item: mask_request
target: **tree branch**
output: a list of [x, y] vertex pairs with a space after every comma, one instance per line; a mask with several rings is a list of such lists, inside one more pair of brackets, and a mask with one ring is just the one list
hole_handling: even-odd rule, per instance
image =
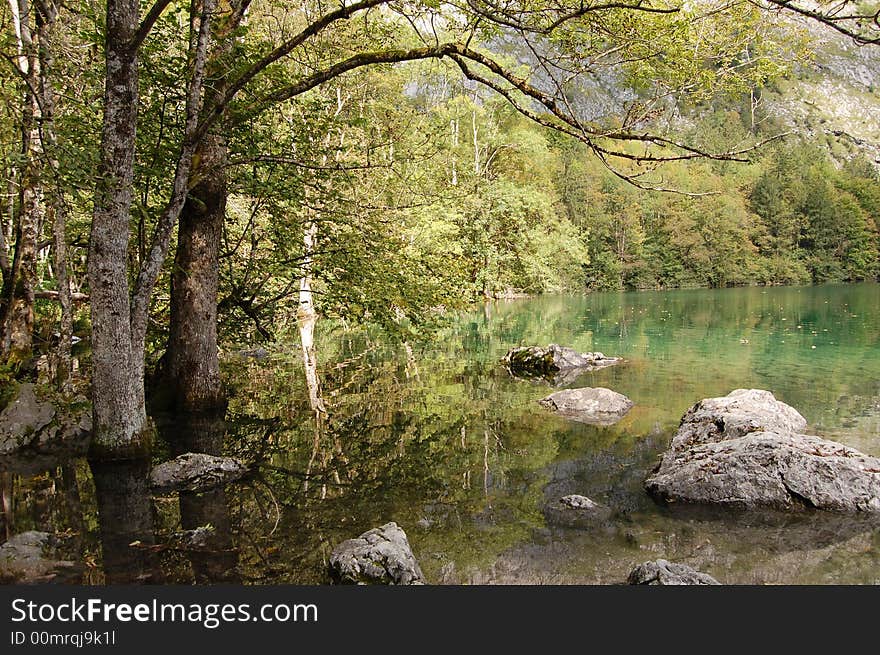
[[362, 0], [354, 4], [342, 7], [332, 12], [327, 13], [308, 25], [296, 35], [267, 54], [252, 65], [235, 80], [230, 83], [222, 96], [211, 109], [214, 114], [219, 116], [237, 93], [266, 68], [289, 54], [296, 48], [334, 22], [347, 19], [357, 12], [391, 2], [388, 0]]
[[[132, 297], [130, 322], [133, 342], [142, 340], [145, 334], [149, 307], [149, 299], [169, 248], [171, 233], [186, 200], [193, 156], [197, 143], [196, 135], [201, 108], [209, 42], [211, 33], [211, 19], [217, 0], [205, 0], [201, 14], [198, 35], [194, 50], [193, 69], [187, 92], [186, 113], [183, 143], [176, 167], [171, 196], [154, 230], [151, 246], [139, 272]], [[134, 344], [133, 353], [142, 352], [142, 344]]]
[[844, 35], [849, 37], [861, 45], [880, 45], [880, 9], [872, 13], [840, 13], [847, 7], [857, 4], [851, 0], [843, 0], [826, 12], [801, 6], [798, 2], [791, 0], [764, 0], [765, 4], [758, 0], [749, 0], [756, 6], [762, 9], [768, 9], [767, 5], [790, 11], [817, 21], [826, 25]]
[[150, 9], [140, 24], [137, 31], [134, 36], [130, 45], [132, 51], [138, 50], [150, 32], [154, 25], [161, 15], [171, 2], [171, 0], [157, 0]]

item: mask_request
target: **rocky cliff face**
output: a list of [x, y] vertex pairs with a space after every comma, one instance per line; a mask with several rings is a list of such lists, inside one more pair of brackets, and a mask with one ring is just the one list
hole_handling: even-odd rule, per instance
[[859, 45], [849, 38], [821, 24], [804, 19], [791, 19], [793, 29], [805, 30], [813, 57], [813, 64], [800, 66], [792, 77], [777, 84], [777, 89], [762, 94], [763, 114], [781, 119], [785, 126], [818, 140], [824, 140], [839, 159], [860, 152], [880, 165], [880, 45]]

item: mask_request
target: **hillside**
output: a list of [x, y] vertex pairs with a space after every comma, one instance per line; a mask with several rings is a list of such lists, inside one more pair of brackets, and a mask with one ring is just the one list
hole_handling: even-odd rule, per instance
[[792, 19], [798, 28], [807, 32], [814, 61], [811, 66], [800, 66], [794, 75], [762, 93], [763, 115], [776, 117], [787, 127], [818, 143], [825, 143], [839, 160], [859, 151], [876, 163], [880, 163], [880, 47], [868, 45], [860, 46], [847, 37], [813, 21]]

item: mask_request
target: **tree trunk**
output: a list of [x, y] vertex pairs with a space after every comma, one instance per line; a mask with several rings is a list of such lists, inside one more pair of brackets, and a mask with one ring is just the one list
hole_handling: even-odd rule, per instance
[[172, 285], [170, 327], [167, 356], [167, 379], [172, 388], [176, 411], [185, 413], [214, 411], [225, 408], [225, 399], [220, 379], [217, 334], [217, 307], [219, 251], [227, 199], [226, 168], [227, 146], [224, 138], [217, 135], [207, 135], [198, 151], [199, 168], [195, 173], [199, 181], [190, 191], [181, 213]]
[[60, 177], [60, 166], [56, 155], [57, 141], [55, 130], [55, 95], [50, 76], [54, 63], [54, 55], [52, 50], [51, 35], [57, 20], [58, 7], [53, 0], [39, 1], [37, 19], [38, 26], [40, 82], [39, 90], [42, 119], [41, 133], [48, 162], [55, 179], [47, 194], [46, 212], [48, 221], [52, 224], [55, 277], [61, 311], [60, 335], [57, 347], [56, 383], [60, 390], [68, 389], [71, 370], [72, 300], [67, 270], [66, 213]]
[[131, 47], [138, 27], [139, 0], [107, 0], [106, 73], [100, 167], [89, 249], [89, 278], [91, 301], [93, 374], [93, 457], [125, 457], [144, 452], [149, 446], [149, 433], [144, 401], [143, 373], [143, 353], [133, 349], [127, 264], [138, 97], [138, 52]]
[[[193, 173], [199, 182], [189, 191], [181, 213], [171, 293], [170, 321], [164, 380], [173, 392], [173, 410], [184, 413], [217, 412], [225, 409], [226, 399], [220, 379], [217, 331], [217, 305], [220, 247], [228, 194], [226, 168], [228, 151], [221, 112], [215, 132], [203, 136], [198, 149], [198, 169]], [[219, 17], [215, 23], [212, 47], [206, 66], [214, 78], [205, 103], [209, 113], [224, 94], [226, 89], [223, 76], [216, 75], [234, 45], [233, 33], [242, 24], [249, 1], [245, 0], [222, 0], [216, 4]]]
[[137, 51], [140, 40], [146, 34], [139, 29], [138, 0], [107, 0], [106, 71], [100, 166], [89, 251], [89, 280], [91, 289], [93, 382], [93, 434], [90, 453], [93, 459], [115, 459], [136, 457], [148, 452], [152, 431], [145, 412], [144, 354], [151, 296], [168, 251], [172, 232], [185, 202], [202, 103], [206, 58], [215, 0], [193, 3], [191, 19], [194, 29], [198, 17], [197, 37], [191, 42], [192, 72], [186, 94], [186, 117], [183, 137], [169, 200], [157, 222], [148, 253], [139, 270], [133, 293], [129, 294], [127, 263], [138, 98]]
[[38, 54], [39, 33], [34, 30], [33, 10], [25, 0], [12, 3], [19, 54], [15, 63], [25, 81], [22, 111], [22, 153], [24, 164], [20, 182], [18, 210], [14, 220], [15, 249], [11, 269], [4, 279], [4, 286], [0, 303], [0, 350], [7, 361], [18, 367], [28, 367], [33, 355], [34, 291], [36, 284], [36, 270], [37, 240], [44, 213], [42, 182], [43, 143], [41, 129], [41, 105], [36, 94], [41, 80]]
[[305, 374], [311, 409], [317, 414], [326, 414], [326, 409], [323, 401], [320, 382], [317, 369], [317, 359], [314, 341], [314, 331], [318, 316], [314, 306], [312, 287], [312, 257], [314, 250], [318, 227], [317, 222], [309, 221], [305, 227], [303, 235], [304, 254], [303, 267], [303, 274], [300, 281], [299, 306], [297, 316]]

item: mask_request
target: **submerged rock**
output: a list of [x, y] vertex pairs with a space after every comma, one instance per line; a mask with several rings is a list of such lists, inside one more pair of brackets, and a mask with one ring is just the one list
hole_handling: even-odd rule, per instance
[[153, 490], [160, 493], [175, 491], [201, 492], [239, 479], [247, 473], [248, 468], [235, 458], [211, 455], [204, 453], [185, 453], [171, 460], [158, 465], [150, 472], [150, 483]]
[[74, 563], [67, 561], [52, 559], [48, 554], [54, 543], [54, 537], [49, 533], [37, 531], [28, 531], [14, 536], [0, 546], [0, 583], [23, 583], [28, 584], [53, 581], [63, 569], [74, 569]]
[[[73, 411], [59, 411], [52, 403], [37, 396], [34, 384], [24, 383], [18, 386], [17, 394], [0, 415], [0, 458], [9, 458], [33, 455], [45, 455], [78, 448], [84, 452], [91, 429], [91, 420], [90, 413], [84, 409], [78, 413]], [[0, 470], [8, 468], [0, 461]]]
[[806, 428], [806, 422], [796, 410], [774, 398], [770, 392], [759, 390], [736, 390], [725, 397], [703, 400], [692, 407], [685, 415], [669, 449], [654, 472], [645, 482], [646, 490], [660, 500], [751, 508], [760, 507], [787, 510], [810, 508], [838, 511], [880, 512], [880, 460], [838, 443], [799, 433]]
[[602, 352], [592, 352], [580, 353], [571, 348], [551, 344], [545, 348], [537, 346], [520, 347], [511, 349], [503, 359], [510, 373], [515, 376], [526, 377], [543, 377], [551, 380], [561, 375], [568, 379], [567, 373], [575, 372], [577, 373], [606, 367], [619, 363], [622, 358], [606, 357]]
[[553, 393], [539, 401], [541, 405], [563, 416], [580, 422], [597, 425], [611, 425], [622, 419], [634, 404], [630, 399], [623, 395], [603, 387], [587, 387], [576, 389], [568, 389]]
[[183, 549], [202, 550], [210, 548], [211, 542], [216, 537], [216, 529], [210, 525], [200, 526], [194, 529], [185, 530], [173, 533], [168, 537], [168, 546]]
[[568, 508], [575, 509], [580, 509], [593, 510], [600, 507], [599, 504], [584, 496], [572, 494], [571, 495], [565, 496], [559, 499], [560, 504]]
[[543, 514], [548, 525], [554, 525], [569, 528], [587, 529], [596, 527], [608, 521], [613, 513], [611, 508], [596, 502], [585, 496], [577, 494], [570, 494], [549, 502], [543, 507]]
[[330, 574], [333, 582], [343, 584], [425, 585], [423, 574], [412, 552], [406, 534], [396, 523], [390, 522], [380, 527], [368, 531], [353, 539], [346, 540], [333, 549], [330, 558]]
[[644, 563], [634, 568], [627, 579], [627, 583], [631, 585], [718, 585], [721, 584], [712, 577], [687, 565], [669, 562], [663, 558], [655, 561]]

